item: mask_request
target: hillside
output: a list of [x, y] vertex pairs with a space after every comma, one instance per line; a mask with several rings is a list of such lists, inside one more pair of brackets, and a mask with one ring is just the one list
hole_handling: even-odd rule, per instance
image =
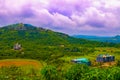
[[74, 35], [73, 37], [77, 38], [88, 39], [86, 40], [96, 41], [105, 42], [116, 43], [120, 43], [120, 35], [118, 35], [111, 37], [105, 37], [95, 36], [83, 35]]
[[[24, 42], [28, 43], [30, 42], [34, 42], [35, 44], [46, 45], [51, 45], [55, 46], [58, 45], [56, 46], [63, 45], [70, 45], [72, 44], [75, 45], [73, 44], [78, 45], [88, 45], [88, 43], [90, 47], [91, 46], [94, 44], [97, 44], [97, 46], [102, 46], [99, 44], [101, 44], [100, 42], [85, 40], [87, 39], [79, 39], [75, 38], [63, 33], [57, 32], [47, 29], [46, 29], [39, 27], [34, 26], [30, 24], [17, 23], [19, 24], [14, 24], [2, 27], [1, 29], [0, 27], [0, 40], [1, 40], [0, 42], [5, 43], [11, 43], [8, 45], [12, 45], [11, 46], [16, 43], [19, 42], [22, 44]], [[106, 43], [101, 43], [104, 44], [106, 45]]]
[[33, 41], [37, 42], [41, 44], [48, 44], [52, 45], [57, 44], [65, 43], [65, 44], [69, 42], [67, 42], [63, 39], [68, 37], [69, 36], [61, 33], [57, 33], [47, 29], [39, 28], [36, 27], [29, 24], [24, 24], [20, 23], [22, 24], [15, 24], [6, 26], [1, 28], [0, 31], [0, 35], [1, 33], [0, 37], [1, 41], [8, 41], [13, 43], [16, 42], [28, 41], [32, 41], [33, 43]]
[[[44, 60], [48, 61], [52, 59], [60, 57], [66, 55], [68, 56], [73, 55], [81, 55], [81, 53], [78, 53], [85, 50], [86, 52], [89, 51], [91, 50], [89, 49], [83, 48], [86, 47], [92, 47], [90, 48], [99, 47], [112, 47], [116, 46], [116, 44], [106, 43], [99, 42], [86, 40], [84, 39], [79, 39], [71, 37], [69, 35], [62, 33], [57, 32], [50, 30], [39, 27], [34, 26], [29, 24], [17, 23], [19, 24], [14, 24], [6, 26], [0, 28], [0, 59], [23, 58], [35, 59], [40, 60]], [[14, 50], [13, 48], [16, 43], [22, 44], [20, 45], [22, 46], [21, 50]]]
[[45, 29], [40, 27], [32, 26], [31, 24], [27, 24], [20, 23], [16, 24], [5, 26], [1, 28], [0, 29], [0, 37], [1, 41], [8, 41], [10, 42], [11, 40], [11, 43], [18, 42], [26, 41], [30, 41], [34, 42], [33, 41], [41, 44], [42, 45], [56, 45], [67, 44], [78, 43], [76, 44], [85, 43], [89, 41], [87, 40], [81, 39], [77, 39], [69, 36], [69, 35], [63, 33], [57, 32], [51, 31], [53, 30]]

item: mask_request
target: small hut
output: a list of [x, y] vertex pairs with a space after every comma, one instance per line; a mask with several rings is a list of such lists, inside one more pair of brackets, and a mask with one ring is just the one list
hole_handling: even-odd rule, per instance
[[107, 54], [102, 55], [104, 54], [99, 54], [96, 59], [97, 62], [110, 62], [115, 61], [115, 56]]
[[14, 45], [14, 50], [20, 50], [21, 48], [21, 44], [17, 43]]

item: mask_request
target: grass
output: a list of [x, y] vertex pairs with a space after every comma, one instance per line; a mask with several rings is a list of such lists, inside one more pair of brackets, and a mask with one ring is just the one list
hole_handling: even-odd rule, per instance
[[40, 72], [42, 68], [46, 65], [43, 61], [39, 61], [30, 59], [3, 59], [5, 60], [0, 60], [0, 68], [3, 67], [8, 67], [15, 66], [20, 68], [20, 70], [21, 68], [23, 72], [24, 70], [25, 74], [33, 75], [31, 74], [36, 73], [38, 77], [39, 76], [40, 78], [41, 74]]
[[0, 67], [6, 66], [10, 67], [8, 66], [16, 66], [21, 67], [25, 69], [31, 69], [32, 68], [36, 69], [40, 69], [45, 65], [42, 60], [40, 63], [40, 61], [28, 59], [3, 59], [5, 60], [0, 60]]
[[[64, 70], [68, 68], [72, 65], [73, 65], [71, 62], [72, 59], [81, 58], [85, 58], [89, 59], [92, 63], [92, 64], [96, 64], [96, 57], [100, 54], [108, 54], [116, 56], [115, 57], [115, 62], [112, 62], [111, 64], [115, 63], [114, 64], [120, 59], [120, 48], [104, 47], [98, 47], [94, 49], [96, 50], [93, 52], [93, 53], [81, 56], [64, 56], [59, 59], [61, 59], [65, 61], [64, 65], [65, 63], [64, 67], [63, 65]], [[107, 64], [106, 62], [105, 66]], [[117, 52], [117, 53], [116, 54], [116, 52]], [[115, 65], [113, 65], [113, 66], [114, 66]], [[97, 66], [96, 65], [96, 67], [97, 67]], [[109, 64], [110, 64], [110, 63], [109, 63]]]

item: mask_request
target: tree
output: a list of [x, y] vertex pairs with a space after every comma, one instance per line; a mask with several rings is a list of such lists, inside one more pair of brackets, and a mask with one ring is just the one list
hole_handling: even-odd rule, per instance
[[81, 64], [76, 64], [72, 66], [67, 72], [65, 76], [67, 80], [82, 80], [83, 76], [84, 78], [85, 72], [86, 74], [89, 69], [87, 65]]
[[56, 67], [51, 66], [48, 66], [44, 67], [41, 71], [41, 73], [46, 80], [59, 80], [57, 79], [58, 77], [57, 71]]
[[120, 60], [117, 61], [117, 66], [120, 67]]

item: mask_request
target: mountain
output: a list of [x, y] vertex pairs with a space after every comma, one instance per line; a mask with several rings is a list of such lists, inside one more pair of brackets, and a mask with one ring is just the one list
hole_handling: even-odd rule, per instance
[[117, 35], [113, 38], [120, 39], [120, 35]]
[[[16, 23], [18, 24], [7, 25], [9, 26], [0, 27], [0, 59], [7, 59], [20, 58], [29, 59], [46, 60], [48, 62], [50, 62], [52, 60], [58, 59], [58, 57], [65, 56], [65, 55], [70, 56], [77, 55], [81, 55], [81, 51], [90, 51], [95, 47], [115, 47], [116, 45], [117, 44], [106, 43], [102, 42], [92, 41], [84, 39], [75, 38], [63, 33], [57, 32], [47, 29], [45, 29], [41, 27], [37, 27], [30, 24]], [[18, 46], [20, 50], [16, 50], [17, 48]], [[115, 37], [119, 38], [118, 36]], [[116, 46], [119, 47], [119, 45]]]
[[73, 37], [78, 38], [80, 38], [94, 41], [106, 42], [115, 43], [120, 43], [120, 35], [119, 35], [112, 37], [104, 37], [96, 36], [84, 35], [73, 35]]
[[81, 44], [89, 42], [88, 40], [74, 38], [68, 35], [63, 33], [57, 32], [47, 29], [46, 29], [39, 27], [34, 26], [30, 24], [16, 23], [18, 24], [14, 24], [6, 26], [0, 28], [0, 42], [4, 43], [8, 44], [6, 43], [11, 43], [13, 46], [13, 44], [18, 42], [23, 43], [34, 43], [42, 45], [59, 45], [66, 44], [64, 45], [75, 44]]
[[[98, 40], [94, 41], [90, 41], [85, 39], [99, 39], [99, 37], [90, 36], [85, 38], [83, 37], [85, 36], [79, 36], [75, 37], [77, 36], [72, 37], [68, 35], [63, 33], [57, 32], [47, 29], [45, 29], [41, 27], [37, 27], [30, 24], [16, 23], [18, 24], [14, 24], [6, 26], [0, 28], [0, 42], [8, 44], [7, 43], [12, 46], [13, 44], [18, 42], [23, 43], [33, 43], [39, 45], [51, 45], [55, 46], [58, 45], [56, 46], [61, 45], [82, 45], [80, 46], [84, 45], [93, 46], [94, 43], [96, 46], [100, 46], [100, 44], [107, 44], [105, 43], [95, 42]], [[115, 39], [119, 39], [119, 35], [118, 37], [117, 35]], [[79, 38], [83, 38], [84, 39], [79, 39]], [[106, 40], [106, 36], [104, 39]]]
[[12, 43], [19, 42], [31, 42], [38, 43], [42, 45], [44, 44], [45, 46], [45, 44], [48, 45], [46, 44], [51, 45], [55, 45], [64, 43], [67, 44], [68, 42], [63, 39], [70, 37], [68, 35], [56, 32], [46, 29], [44, 29], [40, 27], [36, 27], [29, 24], [17, 23], [19, 24], [16, 24], [5, 26], [1, 28], [0, 29], [0, 40], [6, 42], [4, 41], [8, 42], [8, 41]]

